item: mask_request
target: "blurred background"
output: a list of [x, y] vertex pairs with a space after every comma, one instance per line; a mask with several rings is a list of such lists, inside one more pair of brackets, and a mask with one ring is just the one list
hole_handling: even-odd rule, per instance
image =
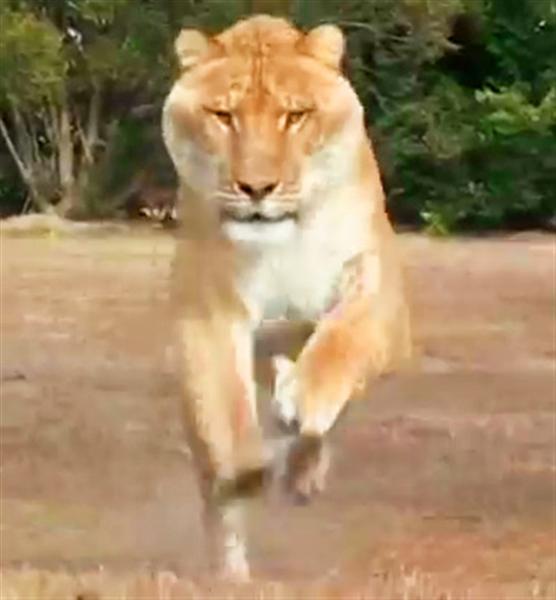
[[175, 74], [172, 43], [181, 26], [196, 26], [216, 32], [248, 13], [265, 12], [289, 16], [302, 28], [328, 21], [340, 25], [348, 37], [349, 57], [346, 68], [366, 108], [369, 127], [380, 159], [392, 215], [398, 223], [416, 225], [440, 236], [463, 230], [554, 227], [556, 196], [556, 0], [1, 0], [0, 13], [0, 215], [6, 216], [27, 211], [50, 211], [77, 219], [119, 218], [137, 215], [145, 206], [164, 208], [173, 205], [175, 177], [160, 137], [159, 117], [163, 99]]

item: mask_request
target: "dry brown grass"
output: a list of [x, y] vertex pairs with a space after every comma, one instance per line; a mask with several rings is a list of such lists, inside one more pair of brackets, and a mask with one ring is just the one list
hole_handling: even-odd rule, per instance
[[468, 584], [456, 587], [441, 584], [425, 573], [414, 570], [372, 576], [366, 581], [350, 582], [344, 581], [307, 583], [303, 584], [263, 581], [240, 585], [195, 581], [176, 577], [172, 572], [116, 574], [100, 571], [75, 574], [60, 571], [52, 572], [30, 569], [2, 570], [0, 582], [0, 599], [5, 600], [222, 600], [311, 600], [505, 600], [551, 600], [556, 597], [556, 583], [533, 580], [511, 584]]
[[128, 230], [128, 226], [122, 223], [108, 222], [77, 222], [62, 218], [54, 214], [34, 214], [17, 215], [0, 220], [0, 235], [8, 237], [18, 237], [29, 238], [45, 236], [63, 236], [88, 235], [102, 233], [122, 233]]
[[[196, 499], [192, 491], [172, 385], [173, 359], [166, 354], [166, 288], [173, 237], [135, 228], [127, 235], [48, 235], [6, 235], [0, 226], [2, 273], [2, 389], [0, 557], [0, 598], [8, 600], [227, 599], [512, 600], [556, 599], [556, 559], [554, 507], [553, 365], [554, 239], [550, 238], [433, 241], [415, 236], [404, 236], [415, 307], [416, 339], [425, 356], [423, 372], [386, 381], [374, 390], [372, 401], [355, 406], [337, 432], [336, 472], [326, 495], [306, 511], [271, 504], [253, 512], [255, 573], [267, 579], [236, 588], [199, 579], [195, 570], [199, 541]], [[123, 572], [120, 565], [181, 564], [193, 580], [146, 569]], [[79, 567], [103, 563], [104, 570], [81, 572]], [[50, 564], [51, 572], [31, 569]]]

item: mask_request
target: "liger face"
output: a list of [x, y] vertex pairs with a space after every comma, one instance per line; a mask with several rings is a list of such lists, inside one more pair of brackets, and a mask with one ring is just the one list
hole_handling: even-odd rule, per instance
[[351, 127], [361, 120], [361, 107], [349, 83], [336, 71], [301, 53], [293, 45], [278, 52], [248, 53], [244, 50], [210, 58], [184, 73], [176, 83], [166, 103], [165, 124], [169, 149], [180, 176], [193, 190], [205, 195], [218, 213], [224, 228], [233, 237], [248, 237], [252, 234], [271, 236], [294, 231], [315, 192], [334, 182], [343, 169], [342, 145]]

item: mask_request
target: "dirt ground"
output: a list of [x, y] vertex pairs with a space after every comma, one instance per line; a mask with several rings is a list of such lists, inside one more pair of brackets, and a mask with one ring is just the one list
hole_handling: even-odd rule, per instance
[[[366, 399], [352, 406], [334, 433], [335, 457], [328, 490], [308, 507], [293, 506], [277, 496], [253, 503], [251, 528], [255, 577], [268, 581], [328, 583], [381, 581], [394, 572], [410, 581], [467, 590], [468, 597], [501, 598], [556, 597], [556, 319], [556, 237], [534, 234], [440, 241], [406, 233], [401, 238], [406, 258], [418, 357], [412, 371], [378, 381]], [[174, 371], [167, 288], [173, 241], [170, 233], [137, 230], [101, 235], [3, 237], [1, 248], [1, 569], [10, 570], [24, 565], [49, 570], [170, 570], [195, 578], [203, 557], [198, 502], [179, 419], [178, 393]]]

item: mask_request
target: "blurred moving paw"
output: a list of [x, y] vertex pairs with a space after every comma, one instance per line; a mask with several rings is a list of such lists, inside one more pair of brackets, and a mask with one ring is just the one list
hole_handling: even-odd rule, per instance
[[295, 362], [283, 355], [278, 355], [273, 357], [272, 363], [274, 370], [274, 392], [272, 400], [272, 411], [278, 422], [282, 425], [289, 431], [298, 427], [298, 420], [297, 409], [298, 403], [299, 387], [295, 371]]
[[299, 435], [291, 445], [287, 458], [284, 479], [286, 490], [293, 495], [295, 501], [301, 504], [306, 504], [317, 494], [324, 490], [326, 483], [326, 479], [331, 460], [331, 455], [329, 447], [321, 436]]

